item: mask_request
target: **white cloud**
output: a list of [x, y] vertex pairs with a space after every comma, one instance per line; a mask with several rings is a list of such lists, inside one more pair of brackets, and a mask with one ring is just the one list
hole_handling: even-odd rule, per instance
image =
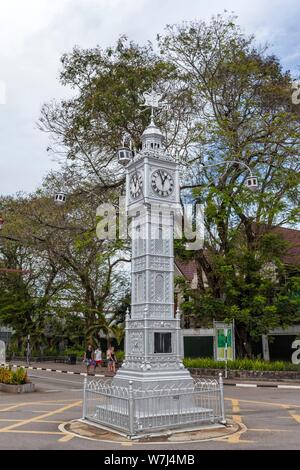
[[255, 33], [259, 41], [270, 42], [274, 51], [279, 54], [286, 66], [295, 69], [298, 61], [298, 47], [300, 36], [297, 23], [300, 8], [296, 0], [253, 0], [249, 3], [236, 0], [124, 0], [0, 0], [0, 80], [6, 84], [6, 105], [0, 105], [0, 170], [1, 180], [0, 193], [11, 193], [19, 190], [32, 191], [39, 183], [45, 173], [53, 164], [46, 155], [47, 137], [36, 129], [35, 123], [38, 118], [41, 105], [53, 98], [63, 96], [68, 92], [59, 86], [58, 79], [60, 65], [59, 60], [62, 53], [71, 51], [75, 44], [85, 47], [92, 47], [98, 44], [104, 47], [114, 42], [122, 34], [127, 34], [131, 39], [144, 42], [155, 37], [156, 33], [161, 32], [166, 24], [178, 23], [184, 20], [205, 19], [224, 10], [235, 11], [243, 28], [249, 33]]

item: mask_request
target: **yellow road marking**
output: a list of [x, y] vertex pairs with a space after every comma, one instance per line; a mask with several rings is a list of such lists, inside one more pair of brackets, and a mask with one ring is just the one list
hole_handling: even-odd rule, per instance
[[22, 419], [0, 419], [0, 422], [18, 422], [23, 421]]
[[129, 442], [128, 443], [126, 442], [122, 442], [121, 445], [125, 447], [129, 447], [133, 446], [133, 443]]
[[[300, 405], [288, 404], [279, 403], [273, 402], [267, 402], [257, 401], [251, 400], [239, 399], [239, 402], [247, 403], [251, 403], [265, 405], [273, 406], [277, 406], [285, 408], [300, 408]], [[225, 400], [229, 400], [231, 401], [234, 399], [230, 398], [225, 398]]]
[[23, 402], [16, 404], [11, 405], [7, 404], [8, 406], [5, 408], [0, 409], [0, 412], [3, 412], [10, 411], [17, 408], [24, 406], [35, 405], [44, 405], [46, 404], [52, 406], [58, 405], [62, 405], [62, 406], [67, 404], [71, 401], [73, 401], [72, 399], [69, 399], [65, 400], [45, 401], [25, 402]]
[[6, 408], [0, 410], [0, 412], [4, 412], [9, 411], [24, 405], [24, 403], [20, 403], [22, 404], [12, 405]]
[[57, 441], [62, 442], [67, 442], [74, 438], [76, 436], [68, 434], [67, 434], [65, 435]]
[[239, 400], [235, 399], [232, 399], [232, 409], [233, 413], [240, 413], [240, 411]]
[[[57, 424], [61, 424], [61, 421], [47, 420], [38, 420], [35, 422], [40, 423], [44, 423]], [[0, 422], [21, 422], [24, 420], [22, 419], [6, 419], [2, 418], [1, 417]]]
[[237, 423], [238, 424], [242, 424], [242, 417], [239, 415], [233, 415], [232, 417], [233, 421]]
[[278, 429], [259, 428], [248, 428], [248, 431], [263, 432], [294, 432], [294, 430]]
[[300, 414], [296, 414], [291, 411], [289, 411], [290, 416], [298, 423], [300, 424]]
[[[64, 434], [60, 432], [42, 431], [24, 430], [17, 430], [13, 429], [15, 430], [7, 430], [3, 432], [8, 433], [12, 433], [27, 434], [31, 434], [48, 435], [60, 435]], [[1, 429], [0, 431], [2, 431]]]
[[80, 401], [74, 402], [70, 404], [46, 413], [39, 416], [23, 420], [23, 421], [19, 423], [13, 424], [5, 428], [0, 429], [0, 433], [2, 432], [6, 432], [29, 423], [35, 422], [39, 420], [44, 419], [51, 416], [56, 414], [61, 413], [69, 409], [73, 408], [82, 404], [82, 403], [81, 399]]

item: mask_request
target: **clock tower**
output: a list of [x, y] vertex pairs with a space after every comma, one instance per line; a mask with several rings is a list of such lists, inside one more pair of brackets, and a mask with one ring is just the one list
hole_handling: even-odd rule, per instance
[[153, 92], [144, 95], [146, 104], [152, 108], [151, 121], [143, 133], [141, 150], [126, 164], [126, 206], [131, 228], [132, 248], [131, 279], [132, 283], [131, 294], [131, 312], [126, 315], [125, 340], [125, 360], [113, 380], [113, 384], [127, 386], [131, 380], [134, 388], [150, 388], [148, 387], [193, 383], [190, 374], [184, 367], [182, 362], [183, 350], [179, 310], [175, 313], [174, 302], [174, 255], [173, 244], [174, 222], [176, 215], [180, 210], [179, 179], [177, 163], [165, 150], [163, 134], [154, 122], [154, 109], [159, 107], [160, 96]]

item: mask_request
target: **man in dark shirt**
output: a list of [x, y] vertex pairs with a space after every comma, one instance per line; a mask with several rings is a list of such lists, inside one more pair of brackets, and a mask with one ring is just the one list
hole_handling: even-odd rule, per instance
[[90, 368], [90, 367], [94, 365], [94, 354], [93, 349], [91, 344], [89, 344], [87, 349], [84, 355], [84, 357], [83, 361], [86, 365], [87, 369], [87, 373], [89, 376]]

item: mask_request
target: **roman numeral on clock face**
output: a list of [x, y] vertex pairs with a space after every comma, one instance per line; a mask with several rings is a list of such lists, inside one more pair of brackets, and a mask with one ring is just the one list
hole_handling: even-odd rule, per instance
[[134, 172], [130, 178], [129, 187], [130, 185], [130, 194], [132, 198], [136, 198], [139, 197], [142, 192], [143, 184], [143, 180], [142, 175], [138, 172], [135, 173]]
[[166, 170], [160, 169], [162, 170], [156, 170], [152, 175], [151, 180], [151, 184], [153, 191], [159, 195], [159, 196], [166, 197], [170, 195], [173, 191], [174, 187], [174, 181], [172, 175], [170, 175]]

